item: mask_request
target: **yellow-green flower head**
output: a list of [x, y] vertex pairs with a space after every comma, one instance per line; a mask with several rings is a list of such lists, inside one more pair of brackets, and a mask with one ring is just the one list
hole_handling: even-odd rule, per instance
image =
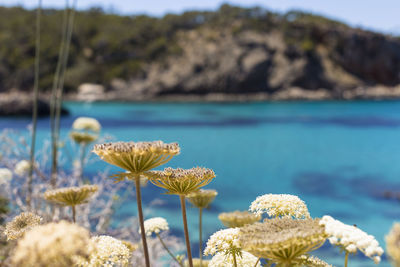
[[[194, 258], [192, 259], [193, 267], [208, 267], [209, 265], [209, 260], [204, 260], [203, 258], [202, 262], [202, 265], [200, 265], [200, 259], [198, 258]], [[185, 260], [184, 266], [187, 267], [189, 267], [189, 261], [187, 260]]]
[[175, 169], [171, 168], [165, 168], [164, 171], [153, 171], [145, 172], [151, 182], [155, 185], [168, 190], [168, 194], [186, 195], [196, 191], [210, 183], [213, 178], [215, 178], [215, 173], [210, 169], [197, 167], [190, 169], [183, 169], [179, 168]]
[[273, 219], [267, 219], [262, 223], [257, 223], [240, 228], [239, 243], [243, 250], [249, 252], [255, 256], [261, 258], [267, 258], [278, 264], [283, 263], [298, 264], [301, 260], [299, 257], [308, 253], [322, 246], [327, 237], [323, 227], [319, 225], [319, 219], [312, 219], [296, 220], [289, 218], [275, 218]]
[[88, 202], [90, 197], [99, 190], [97, 185], [84, 185], [79, 187], [72, 187], [62, 188], [51, 190], [46, 191], [44, 194], [44, 198], [48, 201], [56, 203], [60, 205], [69, 206], [74, 206], [86, 203]]
[[215, 232], [209, 239], [207, 242], [207, 245], [204, 251], [204, 256], [210, 255], [214, 255], [218, 252], [225, 254], [231, 254], [240, 255], [241, 249], [239, 242], [239, 228], [230, 228]]
[[270, 218], [274, 218], [279, 217], [283, 218], [285, 217], [290, 218], [301, 219], [310, 218], [310, 214], [306, 205], [299, 197], [293, 195], [285, 194], [266, 194], [256, 198], [256, 200], [251, 203], [249, 210], [258, 214], [262, 214], [266, 212]]
[[[163, 218], [161, 217], [156, 217], [144, 221], [144, 224], [145, 232], [147, 236], [151, 236], [153, 232], [154, 233], [158, 234], [162, 231], [166, 231], [169, 230], [168, 222]], [[140, 234], [140, 230], [139, 228], [139, 232]]]
[[260, 214], [256, 214], [246, 211], [235, 211], [233, 212], [226, 212], [219, 214], [218, 219], [222, 222], [224, 226], [229, 227], [227, 228], [241, 227], [248, 224], [252, 224], [258, 221], [260, 221], [262, 216]]
[[7, 240], [14, 240], [18, 239], [24, 235], [24, 233], [32, 228], [37, 226], [41, 224], [42, 219], [41, 217], [35, 214], [28, 212], [23, 212], [14, 218], [11, 222], [7, 223], [5, 229], [4, 233], [7, 237]]
[[166, 144], [161, 141], [155, 141], [153, 142], [123, 142], [100, 144], [94, 146], [93, 152], [97, 154], [100, 158], [106, 162], [124, 169], [134, 174], [139, 174], [148, 171], [166, 163], [174, 156], [180, 153], [179, 145], [175, 143]]
[[96, 119], [87, 117], [79, 117], [73, 122], [72, 129], [74, 130], [78, 130], [91, 131], [96, 133], [100, 132], [101, 128], [101, 125]]
[[80, 257], [87, 258], [92, 251], [91, 249], [90, 234], [88, 230], [75, 224], [64, 221], [61, 221], [57, 223], [50, 223], [45, 225], [41, 225], [31, 229], [20, 239], [18, 241], [16, 248], [12, 257], [12, 266], [16, 267], [39, 266], [48, 267], [52, 266], [63, 267], [68, 267], [75, 266], [75, 262], [76, 257]]
[[98, 139], [98, 135], [84, 132], [72, 131], [70, 134], [71, 139], [78, 144], [88, 144], [93, 142]]
[[[208, 267], [234, 267], [234, 260], [232, 255], [228, 255], [219, 252], [214, 256], [213, 256], [208, 265]], [[247, 252], [243, 251], [241, 254], [236, 257], [236, 259], [237, 267], [261, 267], [261, 265], [259, 261], [258, 263], [258, 258]]]
[[188, 201], [198, 208], [207, 208], [213, 201], [218, 194], [216, 190], [210, 189], [199, 189], [198, 191], [194, 192], [191, 193], [187, 195]]
[[300, 266], [309, 267], [333, 267], [333, 266], [322, 260], [316, 257], [312, 256], [308, 256], [302, 255], [300, 258], [301, 262], [302, 263], [298, 265]]
[[393, 262], [393, 266], [400, 267], [400, 223], [394, 223], [388, 235], [386, 236], [385, 237], [387, 254], [389, 255]]

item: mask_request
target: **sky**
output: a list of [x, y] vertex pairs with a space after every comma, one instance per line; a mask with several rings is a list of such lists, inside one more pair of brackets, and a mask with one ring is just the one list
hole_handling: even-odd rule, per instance
[[[137, 14], [144, 14], [159, 16], [168, 13], [180, 13], [187, 10], [199, 9], [204, 10], [211, 10], [215, 9], [224, 3], [228, 3], [247, 7], [256, 6], [264, 7], [274, 11], [283, 12], [293, 9], [299, 9], [327, 16], [344, 22], [357, 27], [392, 34], [400, 35], [400, 0], [257, 0], [162, 0], [77, 0], [78, 9], [86, 9], [93, 6], [102, 7], [106, 10], [126, 15]], [[0, 0], [0, 5], [5, 6], [10, 6], [21, 5], [28, 8], [32, 8], [36, 7], [39, 0]], [[66, 0], [42, 0], [43, 6], [48, 7], [63, 8]]]

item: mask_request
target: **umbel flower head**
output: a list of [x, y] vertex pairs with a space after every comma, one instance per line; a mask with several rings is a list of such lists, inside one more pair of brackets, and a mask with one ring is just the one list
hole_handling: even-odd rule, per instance
[[[152, 142], [123, 142], [100, 144], [94, 146], [93, 152], [97, 154], [103, 160], [111, 164], [127, 170], [133, 175], [143, 173], [166, 163], [174, 156], [180, 153], [179, 145], [175, 143], [166, 144], [161, 141], [156, 141]], [[124, 172], [124, 178], [126, 175]]]
[[[151, 236], [153, 232], [157, 234], [165, 230], [169, 230], [168, 222], [163, 218], [161, 217], [156, 217], [144, 221], [145, 232], [147, 236]], [[140, 228], [139, 231], [140, 233]]]
[[80, 257], [87, 258], [92, 251], [89, 232], [84, 228], [74, 224], [65, 221], [61, 221], [57, 223], [51, 223], [33, 228], [25, 234], [22, 238], [18, 240], [17, 246], [11, 260], [12, 260], [12, 266], [18, 267], [35, 266], [49, 266], [66, 267], [75, 266], [75, 258]]
[[218, 252], [225, 254], [236, 255], [240, 255], [241, 251], [238, 236], [239, 238], [239, 228], [230, 228], [215, 232], [209, 239], [207, 242], [207, 245], [204, 251], [204, 256], [210, 255], [214, 255]]
[[42, 219], [41, 217], [35, 214], [28, 212], [23, 212], [14, 218], [11, 222], [7, 223], [5, 229], [4, 233], [7, 237], [7, 240], [14, 240], [18, 239], [24, 235], [24, 233], [32, 228], [37, 226], [41, 224]]
[[247, 211], [235, 211], [231, 212], [228, 212], [220, 213], [218, 217], [219, 219], [223, 224], [225, 226], [229, 228], [236, 227], [241, 227], [248, 224], [252, 224], [258, 221], [260, 221], [262, 216], [258, 214], [251, 213]]
[[273, 219], [267, 219], [262, 223], [257, 223], [240, 228], [239, 241], [243, 250], [249, 252], [255, 256], [261, 258], [267, 258], [278, 264], [283, 263], [288, 264], [296, 264], [301, 262], [300, 256], [304, 255], [322, 246], [326, 239], [326, 235], [323, 227], [319, 225], [319, 219], [312, 219], [296, 220], [289, 218], [275, 218]]
[[375, 238], [371, 235], [369, 235], [355, 226], [345, 224], [331, 217], [326, 215], [321, 219], [320, 224], [324, 226], [326, 234], [329, 236], [329, 240], [332, 245], [336, 245], [347, 252], [351, 253], [355, 253], [359, 250], [368, 257], [372, 259], [375, 263], [379, 263], [382, 259], [380, 257], [384, 252]]
[[78, 144], [88, 144], [93, 142], [96, 140], [97, 140], [98, 137], [99, 136], [94, 134], [74, 131], [73, 130], [70, 134], [71, 139]]
[[29, 161], [25, 160], [20, 160], [16, 165], [14, 169], [14, 171], [17, 175], [22, 176], [26, 175], [29, 172], [30, 168], [31, 165]]
[[74, 206], [82, 204], [87, 203], [89, 199], [92, 195], [98, 191], [98, 185], [84, 185], [79, 187], [72, 187], [62, 188], [51, 190], [46, 191], [44, 194], [44, 198], [49, 201], [56, 203], [60, 205], [69, 206]]
[[0, 168], [0, 185], [5, 184], [6, 184], [11, 180], [13, 175], [12, 176], [12, 172], [9, 169], [5, 168]]
[[216, 190], [210, 189], [198, 189], [200, 190], [190, 193], [186, 196], [189, 202], [193, 204], [195, 207], [200, 208], [207, 208], [215, 198], [218, 194]]
[[101, 128], [101, 124], [96, 119], [88, 117], [79, 117], [74, 121], [72, 125], [72, 129], [77, 130], [91, 131], [96, 133], [100, 132]]
[[310, 215], [306, 205], [301, 199], [296, 196], [287, 194], [266, 194], [256, 198], [256, 200], [251, 203], [249, 210], [258, 214], [263, 214], [265, 211], [269, 217], [274, 218], [279, 217], [283, 218], [285, 217], [290, 218], [301, 219], [310, 218]]
[[394, 223], [388, 235], [386, 236], [385, 237], [387, 254], [388, 254], [393, 262], [394, 267], [400, 267], [400, 223]]
[[151, 182], [155, 185], [168, 190], [168, 194], [186, 195], [196, 191], [200, 188], [210, 183], [213, 178], [215, 178], [215, 173], [210, 169], [197, 167], [190, 169], [183, 169], [179, 168], [175, 169], [171, 168], [165, 168], [164, 171], [153, 171], [145, 172]]
[[[208, 265], [210, 267], [234, 267], [234, 260], [232, 255], [227, 255], [223, 253], [220, 252], [213, 256]], [[236, 257], [237, 267], [261, 267], [261, 265], [259, 261], [258, 263], [258, 258], [247, 252], [243, 251], [240, 255]]]

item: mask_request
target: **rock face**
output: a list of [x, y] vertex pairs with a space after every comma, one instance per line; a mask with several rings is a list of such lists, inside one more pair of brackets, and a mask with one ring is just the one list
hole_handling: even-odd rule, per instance
[[[33, 103], [32, 102], [32, 97], [26, 94], [0, 94], [0, 116], [32, 116]], [[38, 117], [50, 116], [50, 107], [48, 103], [44, 99], [40, 99], [38, 103]], [[61, 113], [63, 115], [67, 115], [70, 113], [64, 108], [62, 108]]]

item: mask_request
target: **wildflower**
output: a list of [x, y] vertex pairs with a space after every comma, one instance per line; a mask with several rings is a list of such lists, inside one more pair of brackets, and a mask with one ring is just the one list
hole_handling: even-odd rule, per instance
[[252, 224], [256, 222], [261, 220], [261, 215], [248, 212], [249, 211], [236, 211], [232, 212], [227, 212], [219, 214], [218, 218], [224, 225], [225, 226], [229, 228], [236, 227], [241, 227], [248, 224]]
[[80, 130], [91, 131], [96, 133], [100, 132], [101, 128], [101, 126], [99, 122], [96, 119], [87, 117], [78, 117], [73, 123], [72, 128], [75, 130]]
[[139, 174], [152, 169], [168, 162], [174, 156], [180, 154], [180, 149], [177, 143], [166, 144], [161, 141], [155, 141], [153, 142], [123, 142], [111, 143], [95, 145], [93, 151], [95, 153], [103, 160], [111, 164], [124, 169], [134, 174]]
[[201, 187], [206, 185], [210, 183], [213, 178], [215, 177], [215, 173], [210, 169], [203, 168], [199, 167], [194, 168], [185, 170], [180, 168], [175, 169], [169, 168], [165, 168], [164, 171], [150, 171], [145, 174], [149, 177], [150, 182], [157, 186], [161, 187], [168, 190], [168, 194], [186, 195], [193, 192], [197, 190]]
[[84, 133], [75, 131], [72, 131], [70, 134], [71, 139], [75, 141], [78, 144], [88, 144], [93, 142], [98, 139], [98, 135], [88, 133]]
[[268, 216], [273, 218], [278, 217], [291, 217], [297, 219], [301, 219], [310, 218], [310, 215], [306, 205], [301, 199], [296, 196], [292, 195], [284, 194], [266, 194], [256, 198], [256, 200], [252, 202], [249, 210], [258, 214], [263, 214], [265, 211], [268, 215]]
[[101, 235], [103, 236], [95, 236], [91, 238], [92, 243], [93, 243], [95, 248], [95, 252], [91, 254], [88, 260], [86, 261], [83, 260], [79, 262], [79, 266], [89, 267], [93, 267], [100, 266], [104, 267], [123, 266], [128, 266], [131, 253], [128, 247], [121, 241], [110, 236]]
[[22, 176], [26, 175], [29, 171], [31, 166], [30, 162], [26, 160], [20, 160], [16, 165], [14, 169], [14, 171], [17, 175]]
[[51, 190], [46, 191], [44, 194], [44, 198], [49, 201], [62, 205], [69, 206], [74, 206], [82, 204], [87, 203], [89, 199], [92, 195], [98, 191], [98, 185], [84, 185], [79, 187], [72, 187], [62, 188]]
[[351, 225], [347, 225], [326, 215], [321, 219], [320, 224], [324, 226], [326, 234], [331, 238], [328, 239], [332, 245], [336, 245], [348, 253], [356, 253], [357, 249], [377, 263], [381, 261], [380, 257], [383, 253], [383, 249], [379, 245], [377, 241], [373, 236], [368, 234], [356, 227]]
[[18, 241], [17, 246], [11, 260], [14, 267], [37, 266], [48, 266], [67, 267], [74, 266], [76, 257], [80, 257], [87, 258], [91, 252], [89, 231], [75, 224], [69, 223], [65, 221], [61, 221], [57, 223], [51, 223], [35, 227], [30, 230]]
[[212, 201], [213, 203], [213, 201], [217, 195], [218, 194], [216, 190], [208, 189], [199, 189], [198, 191], [194, 192], [191, 193], [186, 196], [189, 202], [193, 204], [195, 207], [200, 208], [207, 208]]
[[204, 251], [204, 255], [215, 255], [218, 251], [224, 254], [239, 255], [241, 250], [239, 242], [239, 228], [230, 228], [215, 232], [209, 239], [207, 242], [207, 245]]
[[[208, 265], [208, 267], [234, 267], [235, 265], [233, 256], [224, 254], [224, 253], [219, 252], [214, 256], [213, 256]], [[247, 252], [243, 251], [240, 256], [236, 258], [237, 267], [261, 267], [261, 265], [258, 259], [258, 258]]]
[[388, 235], [385, 237], [386, 245], [387, 252], [394, 264], [394, 266], [399, 267], [400, 265], [400, 223], [394, 223]]
[[35, 214], [28, 212], [23, 212], [14, 218], [11, 222], [7, 223], [5, 229], [4, 233], [7, 237], [7, 240], [14, 240], [18, 239], [24, 235], [24, 233], [32, 228], [37, 226], [41, 224], [42, 219], [41, 217]]
[[308, 253], [322, 246], [326, 239], [326, 235], [323, 227], [319, 225], [319, 219], [312, 219], [296, 220], [289, 218], [274, 218], [265, 220], [264, 223], [257, 223], [240, 228], [239, 239], [239, 243], [243, 250], [249, 252], [255, 256], [261, 258], [267, 258], [278, 264], [282, 263], [291, 264], [296, 264], [301, 261], [300, 256]]
[[169, 230], [168, 222], [163, 218], [161, 217], [156, 217], [144, 221], [145, 231], [145, 232], [147, 236], [151, 236], [152, 233], [158, 234], [162, 231], [167, 230]]
[[12, 173], [9, 169], [5, 168], [0, 168], [0, 185], [3, 184], [7, 184], [12, 178]]

